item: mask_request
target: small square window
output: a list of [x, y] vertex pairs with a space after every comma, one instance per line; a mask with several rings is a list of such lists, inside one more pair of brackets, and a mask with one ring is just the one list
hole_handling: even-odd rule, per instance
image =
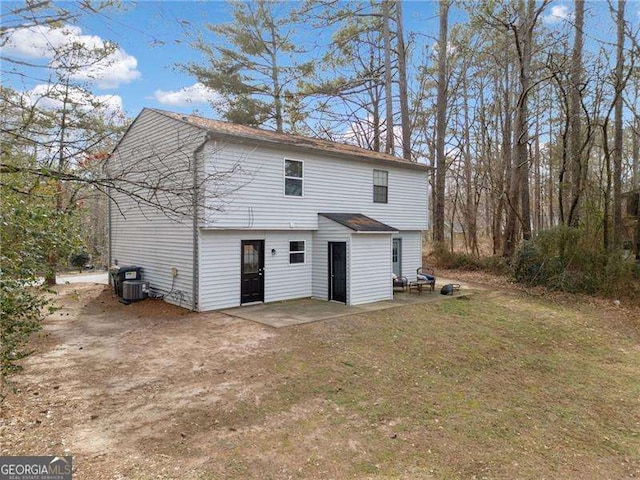
[[305, 241], [291, 241], [289, 247], [289, 254], [290, 264], [298, 264], [305, 263]]
[[285, 196], [296, 196], [300, 197], [303, 196], [303, 162], [301, 161], [291, 160], [285, 159], [284, 178]]
[[373, 199], [374, 203], [388, 203], [388, 172], [380, 170], [373, 170]]

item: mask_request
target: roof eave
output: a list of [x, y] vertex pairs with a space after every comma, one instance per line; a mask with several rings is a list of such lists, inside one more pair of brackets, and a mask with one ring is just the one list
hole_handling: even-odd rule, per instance
[[272, 146], [293, 148], [299, 150], [322, 154], [337, 158], [349, 158], [362, 160], [368, 162], [422, 171], [426, 172], [434, 168], [431, 166], [419, 163], [412, 163], [396, 160], [375, 158], [364, 154], [360, 155], [355, 153], [343, 152], [336, 152], [332, 151], [305, 145], [293, 144], [239, 134], [232, 134], [216, 131], [200, 126], [193, 124], [189, 124], [211, 132], [212, 136], [236, 140], [242, 140], [259, 144]]
[[167, 112], [162, 110], [144, 107], [144, 109], [151, 110], [174, 120], [209, 132], [215, 136], [232, 139], [242, 139], [248, 141], [266, 145], [291, 147], [301, 150], [313, 152], [319, 152], [328, 156], [340, 158], [348, 157], [363, 160], [368, 162], [382, 164], [427, 172], [434, 169], [432, 166], [416, 162], [412, 162], [402, 159], [389, 159], [377, 158], [364, 154], [359, 154], [355, 152], [336, 152], [315, 147], [308, 145], [303, 145], [292, 143], [288, 143], [275, 140], [256, 137], [239, 133], [229, 133], [217, 131], [195, 123], [189, 122], [188, 118], [179, 117], [171, 115]]

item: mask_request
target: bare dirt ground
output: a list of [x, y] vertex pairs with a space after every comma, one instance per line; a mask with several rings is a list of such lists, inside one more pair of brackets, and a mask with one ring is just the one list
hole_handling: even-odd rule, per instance
[[0, 453], [5, 454], [72, 454], [76, 479], [109, 479], [334, 478], [551, 478], [640, 478], [640, 311], [603, 300], [523, 292], [499, 278], [446, 272], [446, 277], [476, 280], [488, 290], [469, 299], [403, 307], [278, 330], [216, 313], [197, 314], [154, 300], [123, 307], [105, 285], [58, 285], [60, 310], [46, 319], [44, 331], [33, 341], [35, 353], [24, 362], [25, 370], [15, 378], [21, 389], [0, 406]]
[[185, 478], [181, 472], [198, 465], [199, 457], [166, 454], [190, 448], [192, 431], [188, 427], [182, 431], [175, 430], [182, 407], [197, 408], [251, 394], [252, 384], [259, 384], [259, 380], [250, 380], [253, 374], [228, 367], [230, 362], [251, 354], [274, 334], [270, 329], [219, 314], [195, 314], [159, 301], [151, 301], [125, 306], [118, 303], [108, 287], [100, 285], [78, 284], [58, 286], [60, 310], [47, 319], [44, 330], [33, 343], [38, 352], [25, 362], [25, 371], [18, 380], [22, 389], [17, 396], [11, 396], [2, 407], [0, 450], [4, 453], [41, 454], [69, 452], [74, 455], [77, 478], [148, 478], [163, 478]]

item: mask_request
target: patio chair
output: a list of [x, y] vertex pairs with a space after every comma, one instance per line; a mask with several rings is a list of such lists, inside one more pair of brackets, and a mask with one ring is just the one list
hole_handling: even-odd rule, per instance
[[407, 278], [403, 276], [399, 276], [399, 278], [397, 275], [393, 274], [392, 279], [393, 287], [394, 291], [397, 288], [401, 288], [405, 292], [409, 285], [409, 282]]
[[426, 267], [418, 267], [416, 271], [416, 275], [424, 275], [432, 277], [433, 277], [435, 281], [435, 272], [432, 268]]
[[436, 282], [435, 273], [432, 269], [424, 267], [419, 267], [416, 271], [416, 281], [409, 282], [409, 292], [415, 287], [420, 294], [425, 286], [429, 288], [431, 292], [435, 292], [435, 284]]

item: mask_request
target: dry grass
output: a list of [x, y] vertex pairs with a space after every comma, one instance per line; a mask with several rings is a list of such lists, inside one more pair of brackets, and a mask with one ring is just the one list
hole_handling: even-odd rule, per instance
[[[145, 320], [143, 309], [136, 307], [141, 319], [120, 323], [109, 324], [109, 333], [118, 337], [117, 372], [112, 374], [96, 352], [100, 340], [93, 340], [92, 365], [77, 352], [68, 371], [74, 381], [66, 392], [68, 409], [35, 439], [31, 428], [0, 431], [6, 440], [0, 446], [16, 453], [57, 443], [59, 435], [79, 439], [69, 445], [81, 470], [76, 478], [181, 478], [194, 479], [227, 478], [336, 478], [539, 479], [543, 478], [618, 479], [640, 477], [640, 323], [637, 310], [604, 309], [600, 303], [575, 302], [575, 297], [532, 297], [515, 290], [503, 289], [463, 299], [451, 299], [277, 330], [237, 321], [227, 324], [218, 318], [215, 328], [206, 316], [185, 317], [177, 323], [159, 319]], [[84, 325], [104, 331], [105, 317], [89, 316], [77, 319]], [[8, 403], [15, 411], [34, 402], [25, 391]], [[34, 358], [24, 377], [33, 383], [43, 359]], [[111, 447], [96, 454], [86, 445], [100, 437]], [[76, 411], [98, 414], [97, 424], [74, 417]], [[104, 378], [80, 371], [88, 365], [102, 368]], [[126, 378], [130, 387], [112, 390]], [[148, 367], [163, 358], [165, 368]], [[242, 346], [241, 354], [234, 355], [234, 345]], [[113, 352], [114, 346], [108, 343], [104, 352]], [[96, 395], [86, 393], [89, 382]], [[126, 343], [139, 336], [144, 342]], [[72, 433], [82, 427], [83, 437]], [[144, 383], [134, 381], [142, 374]]]
[[[639, 473], [640, 421], [640, 350], [637, 336], [632, 339], [616, 332], [616, 325], [604, 324], [595, 311], [581, 311], [507, 294], [408, 307], [299, 329], [291, 333], [288, 351], [261, 356], [253, 365], [258, 373], [272, 378], [257, 407], [252, 401], [238, 407], [244, 414], [225, 417], [230, 427], [246, 429], [301, 406], [317, 406], [285, 430], [251, 436], [257, 445], [278, 448], [276, 458], [288, 459], [306, 437], [319, 437], [307, 447], [309, 455], [317, 460], [317, 468], [307, 464], [303, 475], [319, 478], [339, 471], [337, 478], [368, 475], [413, 478], [428, 474], [441, 478], [625, 478]], [[235, 458], [247, 458], [247, 469], [254, 461], [239, 437]], [[285, 441], [293, 435], [297, 440], [292, 444]], [[298, 461], [304, 460], [304, 453], [297, 452]]]

